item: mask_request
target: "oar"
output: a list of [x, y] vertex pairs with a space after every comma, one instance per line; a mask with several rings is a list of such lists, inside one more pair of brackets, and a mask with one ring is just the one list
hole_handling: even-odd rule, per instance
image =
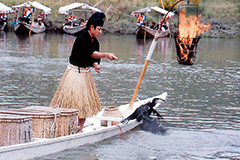
[[[154, 37], [149, 50], [146, 58], [145, 63], [140, 76], [138, 81], [134, 92], [130, 103], [130, 107], [131, 109], [133, 105], [137, 95], [139, 88], [140, 90], [141, 83], [145, 73], [150, 60], [154, 50], [157, 43], [158, 38], [160, 33], [160, 29], [162, 25], [161, 23], [159, 27], [159, 28], [156, 33]], [[173, 7], [178, 3], [184, 0], [180, 0], [176, 2], [173, 5], [168, 11], [162, 19], [163, 22], [166, 18], [166, 17]], [[187, 0], [188, 5], [190, 1], [191, 0]]]

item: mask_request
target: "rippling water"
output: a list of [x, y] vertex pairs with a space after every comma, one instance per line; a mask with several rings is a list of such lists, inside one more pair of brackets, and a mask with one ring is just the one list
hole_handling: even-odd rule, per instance
[[[240, 46], [239, 39], [212, 39], [202, 38], [199, 42], [195, 64], [191, 66], [179, 65], [176, 58], [175, 44], [173, 38], [164, 38], [159, 40], [148, 67], [138, 94], [138, 98], [142, 99], [166, 92], [168, 92], [167, 103], [157, 109], [164, 117], [162, 124], [168, 128], [168, 134], [164, 136], [158, 136], [136, 129], [126, 134], [129, 138], [122, 137], [118, 138], [114, 137], [99, 143], [87, 145], [55, 154], [45, 156], [38, 159], [148, 159], [151, 155], [161, 159], [215, 159], [219, 158], [232, 159], [240, 159]], [[12, 107], [17, 108], [32, 105], [48, 105], [66, 68], [73, 43], [76, 37], [63, 34], [40, 34], [29, 36], [19, 36], [11, 32], [0, 32], [0, 60], [1, 64], [0, 71], [0, 107]], [[129, 103], [141, 71], [152, 40], [139, 40], [132, 36], [103, 35], [99, 38], [101, 45], [101, 50], [115, 53], [118, 57], [119, 61], [111, 61], [104, 59], [101, 64], [101, 74], [92, 72], [95, 80], [100, 98], [103, 106], [118, 105]]]

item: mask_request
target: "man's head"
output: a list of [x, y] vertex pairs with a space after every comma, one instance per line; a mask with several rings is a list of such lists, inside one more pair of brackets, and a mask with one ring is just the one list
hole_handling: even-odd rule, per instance
[[91, 25], [92, 26], [95, 28], [98, 27], [96, 26], [103, 27], [105, 15], [104, 13], [96, 12], [89, 18], [89, 19], [87, 23], [86, 29], [89, 30]]

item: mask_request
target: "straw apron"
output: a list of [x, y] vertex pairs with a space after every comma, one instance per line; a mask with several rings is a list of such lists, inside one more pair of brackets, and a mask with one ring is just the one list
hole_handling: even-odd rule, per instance
[[102, 108], [100, 102], [92, 74], [91, 75], [90, 67], [86, 68], [80, 68], [76, 66], [69, 64], [60, 83], [50, 104], [51, 107], [62, 108], [70, 108], [77, 109], [79, 110], [78, 115], [79, 118], [83, 118], [90, 117], [97, 114]]

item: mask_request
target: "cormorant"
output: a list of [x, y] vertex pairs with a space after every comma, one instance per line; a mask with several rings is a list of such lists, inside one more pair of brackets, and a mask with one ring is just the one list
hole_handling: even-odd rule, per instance
[[144, 130], [149, 131], [155, 134], [165, 134], [166, 130], [160, 123], [159, 125], [155, 118], [150, 117], [151, 113], [156, 114], [159, 118], [163, 119], [163, 118], [153, 107], [158, 103], [165, 101], [159, 98], [155, 98], [151, 101], [147, 102], [147, 103], [142, 105], [135, 110], [130, 116], [122, 120], [121, 123], [126, 124], [127, 124], [129, 120], [131, 120], [136, 119], [139, 123], [142, 119], [143, 121], [141, 128]]

